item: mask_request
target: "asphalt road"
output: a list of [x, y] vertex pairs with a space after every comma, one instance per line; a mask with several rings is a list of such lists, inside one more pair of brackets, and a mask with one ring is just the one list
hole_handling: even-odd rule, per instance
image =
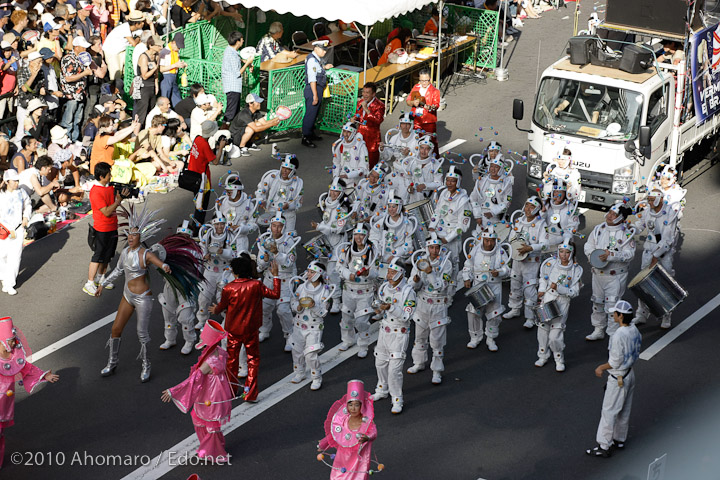
[[[649, 463], [668, 452], [666, 479], [714, 479], [720, 477], [716, 450], [720, 420], [715, 407], [720, 399], [717, 367], [720, 338], [713, 311], [649, 361], [640, 360], [636, 367], [637, 381], [628, 446], [609, 459], [588, 458], [583, 449], [593, 446], [605, 382], [595, 377], [592, 370], [607, 359], [607, 342], [585, 342], [590, 326], [590, 272], [583, 257], [585, 289], [572, 303], [566, 336], [566, 373], [555, 373], [552, 362], [541, 370], [533, 366], [537, 347], [535, 332], [522, 329], [520, 318], [501, 323], [498, 353], [467, 349], [465, 302], [458, 297], [451, 310], [443, 385], [433, 387], [429, 370], [416, 375], [405, 375], [405, 408], [401, 416], [391, 416], [389, 400], [375, 404], [379, 436], [372, 449], [386, 467], [382, 479], [646, 479]], [[139, 383], [140, 362], [135, 360], [139, 347], [131, 320], [125, 332], [116, 375], [102, 379], [99, 374], [107, 359], [108, 325], [81, 338], [38, 361], [38, 366], [60, 373], [60, 383], [44, 386], [33, 396], [17, 393], [15, 426], [6, 431], [5, 467], [0, 472], [0, 478], [17, 479], [123, 478], [140, 466], [143, 454], [152, 459], [193, 434], [190, 417], [159, 401], [161, 391], [184, 380], [197, 355], [182, 357], [178, 348], [162, 353], [156, 349], [163, 340], [161, 309], [156, 303], [151, 323], [153, 375], [149, 384]], [[315, 459], [315, 444], [323, 435], [323, 423], [329, 406], [344, 393], [347, 379], [360, 378], [372, 390], [376, 381], [373, 358], [353, 357], [324, 374], [322, 390], [312, 393], [307, 386], [254, 417], [252, 407], [244, 411], [251, 419], [225, 438], [234, 461], [228, 466], [179, 466], [162, 478], [183, 479], [196, 471], [204, 480], [237, 477], [275, 479], [327, 478], [330, 470]], [[0, 314], [14, 316], [35, 352], [116, 311], [122, 288], [105, 292], [99, 300], [82, 293], [90, 254], [86, 244], [87, 222], [79, 222], [72, 227], [25, 248], [16, 297], [0, 296]], [[572, 33], [572, 9], [544, 13], [542, 20], [528, 21], [519, 38], [509, 47], [509, 82], [464, 85], [446, 93], [448, 109], [441, 113], [440, 145], [459, 138], [468, 141], [454, 149], [467, 157], [487, 144], [489, 126], [508, 150], [521, 151], [528, 147], [525, 135], [515, 130], [511, 118], [512, 98], [521, 98], [530, 106], [538, 71], [562, 54], [564, 42]], [[715, 166], [690, 184], [683, 226], [684, 238], [675, 262], [676, 278], [691, 294], [674, 315], [675, 326], [720, 293], [718, 286], [720, 223], [716, 210], [720, 196], [720, 173]], [[335, 136], [326, 135], [316, 151], [302, 148], [297, 138], [280, 138], [280, 150], [298, 153], [305, 185], [305, 205], [297, 218], [301, 236], [316, 217], [315, 201], [331, 181], [323, 166], [331, 164], [329, 147]], [[282, 352], [282, 336], [277, 323], [269, 340], [261, 345], [260, 397], [293, 371], [290, 355]], [[148, 201], [168, 218], [167, 234], [191, 212], [191, 194], [178, 190], [166, 195], [152, 195]], [[278, 166], [265, 145], [262, 152], [236, 162], [232, 169], [239, 171], [249, 191], [263, 172]], [[328, 316], [323, 340], [328, 350], [339, 343], [338, 315]], [[645, 348], [664, 335], [654, 320], [641, 328]], [[524, 201], [524, 171], [516, 167], [515, 209]], [[602, 213], [590, 211], [585, 214], [584, 234], [602, 220]], [[106, 455], [119, 455], [130, 464], [108, 467]], [[396, 125], [399, 110], [385, 122], [383, 130]], [[151, 275], [154, 293], [161, 290], [161, 278]], [[639, 253], [632, 265], [632, 272], [639, 271]], [[217, 179], [224, 169], [215, 166], [213, 176]], [[471, 188], [468, 166], [464, 187]]]

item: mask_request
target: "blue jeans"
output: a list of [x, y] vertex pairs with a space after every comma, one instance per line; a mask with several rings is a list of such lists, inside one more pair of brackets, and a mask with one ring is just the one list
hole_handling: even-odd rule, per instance
[[165, 73], [163, 76], [160, 86], [160, 95], [169, 99], [172, 107], [182, 100], [182, 99], [177, 82], [177, 74]]
[[68, 136], [72, 142], [77, 141], [80, 135], [82, 127], [84, 108], [84, 102], [76, 100], [67, 100], [63, 109], [62, 119], [60, 125], [68, 130]]

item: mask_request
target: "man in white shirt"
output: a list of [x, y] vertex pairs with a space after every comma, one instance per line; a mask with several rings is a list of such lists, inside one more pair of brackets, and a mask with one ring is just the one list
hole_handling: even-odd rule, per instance
[[147, 114], [146, 120], [145, 129], [151, 128], [152, 119], [158, 115], [164, 115], [167, 119], [174, 118], [178, 118], [184, 125], [184, 120], [175, 112], [170, 108], [170, 100], [165, 97], [158, 97], [156, 101], [156, 106]]
[[139, 36], [146, 17], [139, 11], [135, 11], [126, 17], [127, 23], [122, 23], [113, 28], [107, 36], [102, 47], [108, 67], [109, 76], [111, 80], [116, 80], [122, 77], [123, 73], [126, 48], [131, 45], [135, 48], [140, 42]]
[[47, 176], [51, 171], [53, 164], [51, 159], [46, 156], [41, 156], [35, 163], [35, 165], [20, 172], [19, 177], [20, 188], [24, 189], [31, 199], [34, 211], [41, 213], [56, 211], [58, 207], [54, 199], [51, 195], [54, 190], [60, 188], [59, 182], [55, 179], [43, 187], [40, 178], [42, 176]]

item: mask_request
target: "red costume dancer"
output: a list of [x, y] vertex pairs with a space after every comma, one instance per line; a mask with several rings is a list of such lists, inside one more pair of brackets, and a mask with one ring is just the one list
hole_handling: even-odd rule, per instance
[[[239, 257], [232, 260], [231, 265], [235, 279], [223, 288], [220, 303], [212, 307], [213, 313], [217, 315], [226, 310], [225, 328], [228, 334], [227, 340], [228, 362], [227, 367], [228, 377], [232, 383], [237, 378], [239, 365], [239, 353], [244, 344], [247, 353], [248, 373], [245, 383], [243, 397], [245, 401], [256, 402], [258, 393], [259, 341], [259, 329], [262, 324], [263, 298], [280, 299], [281, 284], [278, 274], [278, 266], [273, 262], [271, 269], [273, 277], [273, 291], [266, 287], [261, 280], [257, 280], [256, 268], [248, 254], [244, 253]], [[234, 384], [233, 388], [236, 394], [240, 384]]]
[[[414, 86], [407, 98], [406, 102], [412, 109], [412, 113], [414, 117], [414, 129], [431, 135], [435, 147], [434, 151], [436, 155], [439, 155], [439, 149], [436, 135], [437, 111], [440, 106], [441, 95], [439, 90], [430, 83], [430, 72], [424, 69], [419, 72], [419, 83]], [[422, 136], [422, 132], [418, 133]]]
[[31, 354], [23, 335], [13, 324], [11, 317], [0, 318], [0, 468], [2, 467], [5, 443], [4, 430], [9, 427], [14, 425], [15, 380], [21, 380], [26, 391], [32, 394], [40, 383], [47, 381], [51, 383], [58, 381], [59, 377], [50, 371], [44, 372], [29, 362], [28, 358]]
[[367, 82], [362, 90], [362, 97], [358, 102], [356, 112], [356, 117], [359, 123], [358, 131], [362, 136], [365, 141], [368, 152], [369, 168], [371, 169], [376, 165], [379, 160], [379, 145], [381, 141], [381, 137], [380, 126], [384, 120], [385, 104], [375, 97], [377, 86], [371, 82]]
[[197, 362], [191, 369], [188, 379], [174, 387], [164, 391], [161, 399], [165, 402], [172, 400], [183, 413], [190, 411], [199, 444], [197, 456], [202, 459], [209, 459], [216, 463], [224, 463], [229, 461], [229, 456], [225, 448], [225, 439], [220, 427], [229, 421], [232, 408], [231, 402], [233, 395], [226, 371], [228, 354], [219, 344], [228, 335], [222, 326], [213, 320], [209, 320], [201, 332], [200, 341], [195, 348], [200, 349], [205, 347]]

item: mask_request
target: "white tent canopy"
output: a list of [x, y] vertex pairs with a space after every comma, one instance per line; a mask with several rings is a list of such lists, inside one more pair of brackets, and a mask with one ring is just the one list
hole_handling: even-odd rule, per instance
[[345, 22], [355, 22], [370, 26], [378, 22], [419, 9], [429, 4], [435, 3], [439, 0], [365, 0], [359, 1], [337, 0], [225, 0], [230, 4], [235, 5], [239, 4], [247, 8], [256, 7], [264, 11], [272, 10], [281, 14], [290, 13], [297, 17], [306, 15], [313, 19], [324, 18], [330, 21], [341, 20]]

